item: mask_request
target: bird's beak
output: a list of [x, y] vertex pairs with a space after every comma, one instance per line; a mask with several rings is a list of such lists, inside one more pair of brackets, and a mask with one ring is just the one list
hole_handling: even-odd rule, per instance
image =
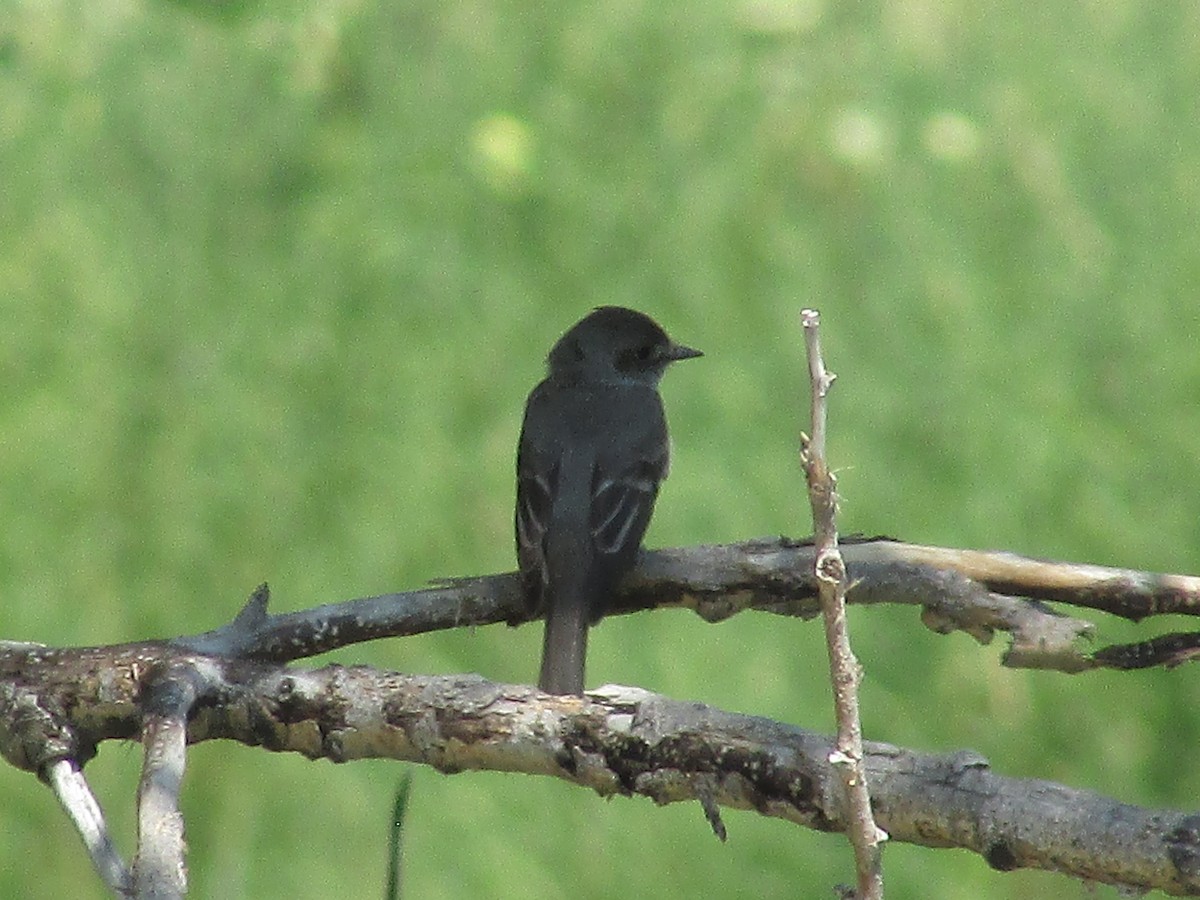
[[666, 358], [671, 361], [677, 361], [700, 357], [704, 355], [702, 351], [683, 345], [674, 343], [667, 349]]

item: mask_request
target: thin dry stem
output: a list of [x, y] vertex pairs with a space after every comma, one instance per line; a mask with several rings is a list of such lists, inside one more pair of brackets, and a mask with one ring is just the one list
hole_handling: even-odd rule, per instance
[[837, 722], [837, 749], [830, 759], [842, 778], [848, 814], [847, 833], [854, 849], [857, 873], [856, 897], [860, 900], [882, 900], [883, 882], [879, 843], [887, 837], [874, 822], [864, 762], [858, 695], [861, 669], [850, 645], [845, 613], [846, 567], [839, 548], [836, 527], [836, 479], [828, 467], [825, 456], [827, 394], [836, 376], [825, 369], [819, 338], [819, 314], [814, 310], [804, 310], [802, 314], [812, 393], [812, 439], [802, 437], [801, 458], [805, 470], [814, 525], [816, 548], [815, 570], [821, 602]]

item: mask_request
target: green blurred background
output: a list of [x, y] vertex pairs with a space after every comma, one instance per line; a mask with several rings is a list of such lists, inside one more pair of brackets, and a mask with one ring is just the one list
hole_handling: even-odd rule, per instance
[[[646, 310], [707, 357], [672, 372], [664, 385], [677, 454], [647, 543], [667, 546], [811, 531], [795, 444], [807, 403], [798, 315], [805, 304], [822, 310], [833, 392], [831, 455], [842, 476], [844, 530], [1165, 571], [1200, 572], [1200, 302], [1195, 238], [1200, 197], [1200, 13], [1196, 4], [1100, 1], [1072, 4], [744, 0], [726, 3], [576, 2], [179, 2], [0, 0], [0, 636], [63, 645], [193, 633], [229, 620], [257, 582], [270, 581], [277, 609], [293, 609], [512, 567], [513, 454], [522, 404], [555, 337], [592, 306], [616, 302]], [[721, 846], [697, 807], [599, 798], [550, 779], [415, 769], [406, 848], [407, 897], [824, 896], [854, 871], [844, 839], [733, 811]], [[1005, 774], [1051, 778], [1142, 805], [1196, 808], [1197, 670], [1072, 676], [1000, 669], [997, 648], [926, 632], [912, 609], [853, 610], [867, 736], [933, 752], [973, 747]], [[374, 762], [338, 767], [211, 742], [190, 752], [185, 799], [193, 896], [231, 898], [380, 897], [388, 818], [401, 766]], [[757, 614], [712, 627], [680, 611], [608, 620], [594, 634], [589, 681], [627, 683], [826, 731], [833, 727], [819, 626]], [[52, 796], [30, 776], [0, 768], [0, 896], [36, 898], [104, 896]], [[353, 648], [334, 657], [420, 673], [478, 672], [501, 681], [533, 678], [541, 629], [493, 627]], [[994, 873], [970, 853], [891, 846], [884, 857], [890, 898], [1114, 897], [1045, 873]], [[108, 743], [89, 771], [128, 853], [140, 749]], [[1100, 622], [1103, 641], [1136, 640], [1169, 626]]]

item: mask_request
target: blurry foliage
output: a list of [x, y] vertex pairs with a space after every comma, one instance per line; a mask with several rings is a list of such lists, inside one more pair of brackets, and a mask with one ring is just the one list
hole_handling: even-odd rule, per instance
[[[269, 579], [280, 608], [295, 608], [511, 566], [512, 455], [522, 402], [554, 337], [592, 305], [617, 302], [648, 310], [707, 358], [665, 384], [677, 455], [649, 540], [659, 546], [809, 531], [794, 442], [805, 407], [797, 310], [819, 306], [834, 371], [831, 456], [841, 469], [844, 529], [1152, 569], [1200, 571], [1196, 438], [1200, 435], [1200, 267], [1193, 245], [1200, 199], [1200, 123], [1193, 106], [1200, 69], [1200, 14], [1194, 4], [1097, 2], [1066, 5], [744, 0], [739, 3], [373, 3], [361, 0], [224, 3], [6, 1], [0, 20], [0, 581], [4, 638], [87, 644], [196, 631], [228, 619], [254, 584]], [[716, 845], [699, 809], [597, 799], [548, 780], [475, 773], [452, 779], [419, 769], [407, 826], [407, 885], [412, 897], [815, 896], [853, 875], [845, 841], [731, 812], [729, 844]], [[974, 747], [1005, 773], [1053, 778], [1142, 804], [1193, 806], [1200, 773], [1186, 765], [1200, 699], [1194, 671], [1068, 677], [1000, 669], [996, 649], [924, 632], [912, 610], [855, 610], [852, 623], [865, 670], [867, 736], [932, 750]], [[186, 795], [193, 891], [197, 897], [379, 896], [395, 765], [328, 766], [210, 743], [192, 751]], [[827, 730], [831, 723], [819, 628], [749, 615], [713, 628], [680, 613], [609, 620], [596, 631], [590, 680], [625, 682]], [[0, 895], [25, 897], [102, 896], [73, 834], [35, 779], [4, 769]], [[536, 665], [538, 630], [493, 628], [351, 649], [336, 656], [417, 672], [479, 671], [492, 678], [529, 681]], [[996, 874], [971, 855], [894, 846], [885, 856], [890, 898], [1086, 896], [1084, 889], [1044, 873]], [[91, 769], [117, 826], [128, 836], [139, 751], [107, 745]], [[1103, 638], [1126, 641], [1149, 631], [1104, 621]]]

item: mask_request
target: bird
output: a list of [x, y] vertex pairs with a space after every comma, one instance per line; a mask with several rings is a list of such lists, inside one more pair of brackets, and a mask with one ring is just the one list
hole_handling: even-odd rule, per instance
[[669, 470], [670, 448], [666, 418], [658, 387], [666, 368], [674, 362], [702, 356], [702, 351], [674, 342], [659, 324], [641, 312], [617, 306], [599, 306], [565, 332], [547, 355], [547, 375], [528, 395], [518, 446], [515, 533], [525, 603], [530, 616], [546, 616], [538, 686], [545, 694], [578, 695], [583, 693], [588, 628], [601, 618], [619, 581], [635, 565], [660, 487]]

